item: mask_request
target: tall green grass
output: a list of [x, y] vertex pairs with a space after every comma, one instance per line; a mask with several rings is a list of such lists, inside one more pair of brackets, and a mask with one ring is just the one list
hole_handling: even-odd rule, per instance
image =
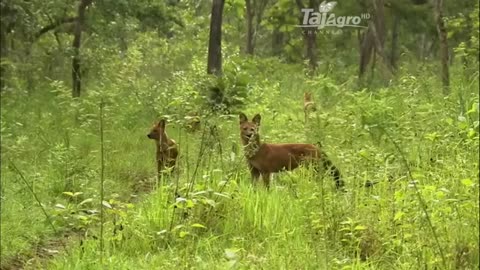
[[[234, 111], [229, 115], [203, 115], [203, 129], [194, 134], [186, 132], [184, 114], [190, 110], [201, 110], [202, 97], [191, 93], [203, 91], [202, 64], [195, 57], [189, 67], [165, 81], [157, 82], [141, 72], [144, 59], [132, 50], [131, 61], [115, 70], [120, 76], [109, 76], [115, 71], [106, 69], [102, 83], [90, 85], [90, 91], [80, 100], [72, 100], [66, 87], [60, 82], [49, 82], [38, 93], [6, 92], [2, 97], [2, 262], [24, 253], [31, 256], [32, 248], [67, 231], [79, 232], [86, 237], [83, 241], [73, 241], [68, 250], [48, 261], [32, 261], [29, 268], [66, 269], [99, 269], [99, 204], [100, 177], [99, 98], [107, 100], [104, 119], [105, 139], [105, 220], [103, 264], [107, 269], [168, 269], [173, 268], [214, 269], [346, 269], [424, 268], [478, 269], [478, 133], [478, 75], [468, 81], [453, 81], [452, 96], [444, 98], [434, 76], [403, 73], [386, 88], [355, 90], [355, 80], [336, 81], [324, 75], [307, 81], [298, 67], [260, 59], [243, 60], [236, 56], [226, 57], [227, 85], [231, 91], [246, 91], [243, 110], [250, 117], [255, 113], [262, 113], [261, 135], [264, 142], [321, 142], [332, 161], [340, 168], [347, 184], [346, 193], [336, 191], [331, 177], [314, 174], [306, 168], [274, 175], [272, 191], [266, 191], [260, 184], [252, 188], [239, 140], [238, 119]], [[179, 173], [156, 180], [154, 143], [145, 137], [152, 123], [161, 116], [168, 116], [167, 133], [180, 144]], [[303, 123], [302, 94], [307, 90], [313, 92], [319, 109], [307, 126]], [[12, 166], [20, 170], [42, 203], [38, 206], [33, 195]], [[55, 235], [40, 207], [45, 209], [59, 234]], [[366, 181], [379, 182], [371, 188], [364, 188]], [[247, 81], [246, 87], [232, 86]], [[127, 78], [136, 78], [134, 85]]]

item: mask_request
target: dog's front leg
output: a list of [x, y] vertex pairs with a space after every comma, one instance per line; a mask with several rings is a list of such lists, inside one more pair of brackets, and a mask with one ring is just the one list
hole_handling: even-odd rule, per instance
[[268, 191], [270, 188], [270, 176], [271, 174], [267, 172], [268, 173], [262, 173], [262, 178], [266, 188], [267, 188]]
[[164, 168], [164, 163], [162, 158], [158, 158], [157, 161], [157, 172], [158, 178], [160, 181], [160, 177], [162, 172]]
[[259, 178], [260, 174], [259, 170], [254, 167], [250, 164], [248, 164], [250, 171], [251, 175], [252, 185], [255, 185], [257, 181]]
[[174, 159], [170, 159], [168, 167], [169, 166], [171, 169], [171, 170], [172, 175], [175, 171], [176, 173], [176, 160]]

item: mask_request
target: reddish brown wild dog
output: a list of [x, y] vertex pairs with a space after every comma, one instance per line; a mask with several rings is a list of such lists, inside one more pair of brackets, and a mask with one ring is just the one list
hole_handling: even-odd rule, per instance
[[168, 167], [174, 169], [176, 164], [178, 153], [176, 142], [172, 139], [168, 138], [165, 130], [166, 120], [162, 119], [158, 123], [154, 124], [150, 132], [147, 136], [149, 138], [155, 140], [156, 145], [156, 149], [157, 171], [159, 175], [164, 169]]
[[311, 92], [304, 92], [304, 107], [305, 123], [307, 122], [308, 118], [310, 112], [315, 112], [316, 110], [316, 105], [314, 101], [313, 100]]
[[261, 118], [260, 114], [256, 114], [250, 122], [244, 113], [240, 113], [239, 117], [240, 123], [240, 132], [242, 143], [244, 146], [245, 154], [252, 178], [254, 182], [261, 176], [266, 187], [269, 188], [270, 184], [270, 174], [285, 170], [294, 170], [302, 164], [312, 164], [315, 169], [319, 169], [317, 165], [321, 165], [324, 169], [328, 170], [333, 177], [337, 188], [343, 187], [344, 183], [341, 177], [340, 171], [336, 168], [321, 149], [315, 145], [311, 144], [296, 143], [280, 144], [272, 144], [262, 143], [260, 139], [259, 130]]
[[199, 112], [190, 112], [185, 116], [186, 124], [185, 126], [187, 131], [192, 133], [197, 131], [201, 128], [201, 124], [200, 117], [198, 113]]

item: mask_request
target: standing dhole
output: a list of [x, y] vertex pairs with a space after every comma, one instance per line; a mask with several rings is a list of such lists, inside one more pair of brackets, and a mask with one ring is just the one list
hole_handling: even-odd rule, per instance
[[242, 143], [244, 146], [245, 154], [253, 181], [258, 180], [260, 174], [266, 187], [269, 188], [270, 184], [270, 177], [271, 173], [275, 173], [283, 170], [292, 170], [296, 168], [301, 164], [311, 164], [318, 170], [317, 164], [322, 165], [324, 169], [329, 170], [335, 181], [337, 188], [341, 188], [344, 184], [339, 171], [322, 151], [316, 146], [312, 144], [293, 143], [285, 144], [269, 144], [261, 142], [259, 133], [259, 129], [261, 118], [260, 114], [256, 114], [250, 122], [244, 113], [240, 113], [239, 117], [240, 123], [240, 132]]
[[308, 119], [310, 111], [311, 112], [315, 112], [316, 110], [316, 105], [314, 101], [313, 100], [311, 92], [304, 92], [304, 105], [305, 123], [306, 123]]
[[158, 123], [154, 124], [150, 132], [147, 136], [149, 138], [155, 140], [156, 146], [157, 171], [159, 175], [166, 167], [171, 167], [173, 171], [175, 167], [178, 153], [176, 142], [172, 139], [168, 138], [165, 130], [166, 120], [162, 119]]

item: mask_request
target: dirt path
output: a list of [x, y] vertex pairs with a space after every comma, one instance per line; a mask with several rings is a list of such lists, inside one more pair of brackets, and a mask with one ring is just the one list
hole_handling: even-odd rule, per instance
[[[5, 260], [1, 262], [0, 270], [36, 269], [43, 269], [42, 266], [46, 266], [49, 260], [66, 252], [75, 245], [81, 245], [84, 238], [85, 240], [85, 231], [66, 230], [61, 232], [62, 235], [46, 237], [34, 244], [30, 249]], [[139, 203], [141, 196], [137, 196], [147, 194], [153, 191], [156, 186], [156, 182], [145, 179], [135, 183], [132, 188], [132, 194], [137, 195], [126, 198], [124, 202], [135, 203]]]

